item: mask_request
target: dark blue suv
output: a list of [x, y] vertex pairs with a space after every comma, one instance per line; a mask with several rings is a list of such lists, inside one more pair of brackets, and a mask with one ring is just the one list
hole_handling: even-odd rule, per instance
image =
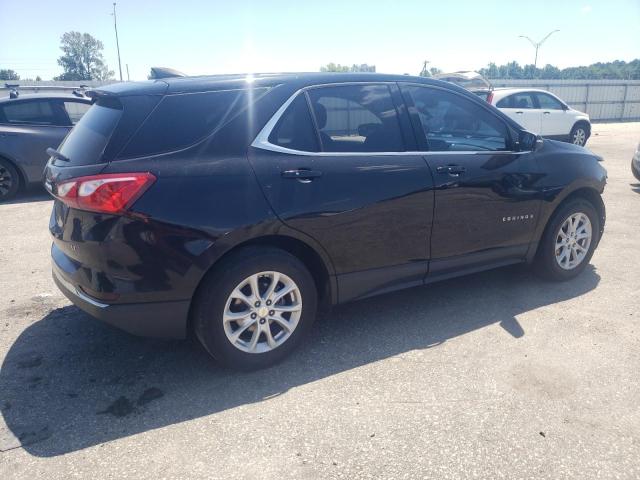
[[90, 92], [94, 104], [52, 156], [46, 169], [45, 185], [56, 199], [50, 223], [54, 280], [71, 301], [94, 316], [135, 334], [182, 338], [193, 331], [213, 356], [226, 365], [246, 369], [268, 366], [287, 355], [309, 330], [319, 306], [336, 304], [508, 264], [527, 262], [551, 280], [568, 280], [581, 272], [589, 262], [604, 229], [605, 210], [601, 197], [607, 176], [597, 157], [583, 147], [537, 138], [475, 95], [451, 84], [417, 77], [370, 74], [281, 74], [196, 77], [117, 84]]

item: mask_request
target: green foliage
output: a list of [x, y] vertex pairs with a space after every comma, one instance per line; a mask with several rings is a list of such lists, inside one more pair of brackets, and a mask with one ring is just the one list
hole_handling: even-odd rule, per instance
[[636, 59], [630, 62], [620, 61], [607, 62], [605, 63], [600, 62], [588, 66], [572, 67], [562, 69], [548, 64], [542, 68], [534, 68], [533, 64], [521, 66], [515, 61], [502, 65], [498, 66], [494, 63], [490, 63], [479, 71], [483, 76], [489, 79], [615, 79], [636, 80], [640, 79], [640, 59]]
[[354, 64], [350, 67], [346, 65], [341, 65], [332, 62], [328, 64], [320, 67], [320, 72], [376, 72], [376, 69], [375, 65], [362, 64], [358, 65]]
[[0, 69], [0, 80], [18, 80], [21, 78], [20, 77], [14, 70], [10, 69]]
[[79, 32], [71, 31], [64, 34], [61, 38], [61, 49], [64, 53], [58, 60], [58, 64], [63, 68], [64, 72], [54, 80], [108, 80], [113, 78], [113, 71], [110, 71], [104, 61], [102, 53], [103, 47], [102, 42], [96, 39], [87, 33], [82, 34]]

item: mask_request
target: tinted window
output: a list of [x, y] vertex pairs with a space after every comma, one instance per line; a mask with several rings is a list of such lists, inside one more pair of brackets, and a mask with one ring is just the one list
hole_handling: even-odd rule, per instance
[[207, 136], [227, 122], [267, 89], [256, 89], [252, 90], [235, 90], [185, 94], [177, 94], [164, 97], [141, 128], [127, 145], [122, 153], [121, 157], [130, 157], [143, 156], [178, 150], [190, 146]]
[[[91, 108], [87, 112], [75, 126], [66, 138], [60, 148], [61, 153], [70, 159], [70, 165], [85, 165], [98, 163], [102, 162], [102, 154], [121, 116], [122, 112], [120, 103], [114, 100], [101, 99]], [[67, 162], [61, 165], [69, 165]]]
[[269, 143], [296, 150], [314, 152], [318, 152], [318, 142], [316, 134], [309, 111], [305, 95], [301, 94], [293, 101], [281, 118], [269, 137]]
[[51, 125], [56, 123], [56, 117], [51, 102], [43, 100], [37, 101], [26, 101], [7, 104], [3, 108], [4, 117], [8, 123], [29, 124], [29, 123]]
[[558, 110], [562, 110], [562, 104], [558, 100], [551, 96], [543, 93], [535, 93], [536, 96], [541, 109], [551, 110], [549, 109]]
[[389, 152], [404, 151], [404, 145], [396, 110], [393, 104], [389, 88], [385, 85], [350, 85], [352, 86], [322, 87], [309, 90], [309, 95], [320, 135], [323, 150], [330, 152]]
[[462, 96], [439, 89], [409, 86], [402, 88], [403, 92], [411, 97], [430, 151], [491, 151], [506, 150], [509, 145], [509, 139], [507, 127], [502, 121], [486, 109], [470, 100]]
[[87, 111], [90, 107], [92, 105], [84, 102], [64, 101], [64, 106], [71, 122], [75, 125], [82, 117]]
[[497, 101], [496, 107], [501, 108], [534, 109], [535, 105], [533, 99], [530, 93], [523, 92], [521, 93], [517, 93], [504, 98], [498, 102]]

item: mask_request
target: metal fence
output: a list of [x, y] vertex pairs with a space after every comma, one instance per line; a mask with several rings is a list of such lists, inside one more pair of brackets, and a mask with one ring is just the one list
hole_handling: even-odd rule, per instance
[[499, 79], [501, 80], [490, 80], [494, 87], [538, 88], [550, 91], [568, 103], [571, 107], [589, 114], [591, 119], [595, 121], [640, 121], [640, 80], [525, 80]]

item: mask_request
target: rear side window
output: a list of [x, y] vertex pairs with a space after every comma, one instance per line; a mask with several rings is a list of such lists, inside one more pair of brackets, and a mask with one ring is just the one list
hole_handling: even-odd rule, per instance
[[56, 124], [56, 116], [51, 102], [43, 100], [37, 101], [25, 101], [12, 103], [2, 106], [3, 116], [8, 123], [17, 124], [29, 124], [52, 125]]
[[108, 142], [122, 115], [122, 106], [117, 100], [99, 99], [87, 112], [74, 127], [64, 141], [60, 148], [61, 153], [70, 159], [70, 163], [65, 163], [56, 160], [56, 164], [65, 166], [88, 165], [102, 162], [102, 155]]
[[405, 150], [397, 112], [393, 103], [389, 88], [385, 85], [351, 85], [343, 86], [314, 88], [308, 91], [320, 136], [323, 151], [332, 152], [397, 152]]
[[127, 158], [152, 155], [182, 149], [194, 144], [222, 126], [267, 89], [255, 89], [253, 90], [234, 90], [170, 95], [163, 98], [147, 120], [125, 147], [120, 157]]
[[532, 95], [526, 91], [522, 93], [517, 93], [504, 98], [497, 102], [496, 107], [501, 108], [533, 109], [535, 108], [535, 106]]
[[270, 135], [269, 142], [275, 145], [287, 148], [301, 151], [314, 152], [318, 152], [318, 140], [312, 120], [304, 94], [299, 94], [287, 109]]

